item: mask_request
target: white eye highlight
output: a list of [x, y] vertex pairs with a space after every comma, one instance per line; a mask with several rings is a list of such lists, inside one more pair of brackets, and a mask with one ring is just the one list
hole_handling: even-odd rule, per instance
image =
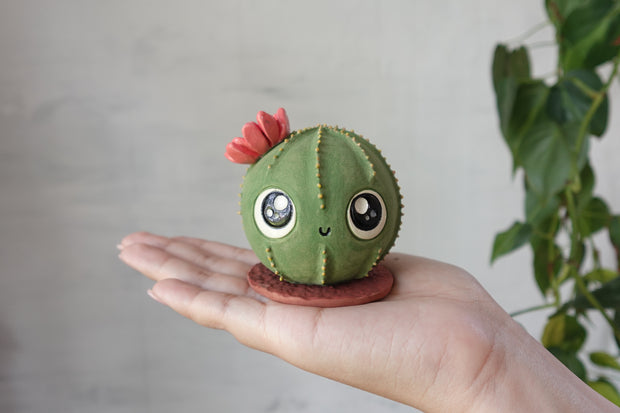
[[387, 213], [383, 199], [378, 193], [372, 190], [363, 190], [352, 197], [347, 210], [347, 221], [350, 229], [353, 234], [360, 239], [369, 240], [378, 236], [382, 231], [385, 225], [387, 218]]
[[290, 201], [288, 197], [282, 194], [278, 194], [275, 198], [273, 202], [274, 207], [278, 210], [284, 210], [288, 207], [290, 203], [289, 201]]
[[275, 188], [271, 188], [262, 192], [256, 199], [254, 209], [254, 216], [255, 222], [259, 230], [266, 236], [270, 238], [280, 238], [285, 236], [291, 231], [295, 224], [295, 209], [291, 198], [282, 190]]
[[358, 197], [355, 202], [354, 205], [355, 211], [359, 214], [366, 214], [367, 211], [369, 207], [369, 204], [365, 197]]

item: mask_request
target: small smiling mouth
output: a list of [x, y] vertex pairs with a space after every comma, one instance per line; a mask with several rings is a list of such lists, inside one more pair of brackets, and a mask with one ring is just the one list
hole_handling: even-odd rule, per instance
[[321, 236], [325, 236], [329, 235], [331, 231], [331, 227], [327, 227], [326, 231], [325, 229], [324, 231], [323, 227], [319, 227], [319, 232]]

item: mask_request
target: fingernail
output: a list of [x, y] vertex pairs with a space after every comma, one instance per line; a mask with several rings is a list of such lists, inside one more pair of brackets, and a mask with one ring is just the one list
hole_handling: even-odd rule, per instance
[[148, 291], [147, 289], [147, 294], [154, 300], [159, 303], [167, 306], [167, 304], [160, 299], [150, 288]]
[[117, 244], [117, 249], [122, 251], [124, 247], [122, 244]]

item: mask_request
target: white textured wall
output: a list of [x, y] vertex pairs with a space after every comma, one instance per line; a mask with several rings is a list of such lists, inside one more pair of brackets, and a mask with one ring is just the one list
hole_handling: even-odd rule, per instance
[[[543, 19], [542, 1], [476, 0], [420, 1], [140, 1], [0, 0], [0, 412], [360, 412], [411, 411], [403, 406], [303, 372], [271, 357], [239, 346], [228, 334], [198, 327], [145, 297], [150, 282], [117, 262], [115, 245], [125, 233], [144, 229], [169, 235], [188, 234], [247, 246], [236, 211], [238, 186], [244, 169], [224, 159], [224, 146], [257, 111], [287, 108], [294, 129], [325, 122], [354, 129], [377, 143], [397, 172], [405, 198], [406, 215], [396, 249], [455, 263], [471, 271], [508, 311], [540, 303], [529, 269], [529, 253], [525, 250], [488, 267], [492, 236], [522, 215], [520, 182], [511, 180], [509, 155], [499, 135], [488, 72], [494, 42], [515, 37]], [[612, 126], [605, 140], [592, 148], [597, 163], [598, 189], [619, 211], [620, 93], [615, 85]], [[537, 337], [545, 316], [541, 314], [520, 319]], [[533, 57], [553, 65], [553, 49], [540, 48]], [[590, 346], [606, 346], [606, 336], [596, 336]]]

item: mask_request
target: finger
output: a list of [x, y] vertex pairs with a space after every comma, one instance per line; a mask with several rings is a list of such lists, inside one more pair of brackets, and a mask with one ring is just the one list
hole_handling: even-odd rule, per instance
[[204, 240], [196, 238], [181, 236], [173, 239], [193, 245], [201, 249], [207, 253], [217, 255], [221, 257], [240, 261], [250, 265], [255, 265], [258, 261], [256, 256], [252, 250], [237, 247], [213, 241]]
[[252, 265], [239, 260], [221, 256], [215, 253], [204, 250], [190, 243], [185, 242], [176, 238], [168, 239], [168, 243], [161, 248], [168, 253], [177, 257], [183, 259], [203, 268], [208, 271], [216, 272], [242, 278], [245, 278]]
[[119, 245], [119, 249], [124, 249], [124, 248], [134, 244], [146, 244], [159, 247], [164, 247], [170, 242], [169, 238], [164, 236], [158, 235], [143, 231], [130, 234], [123, 238]]
[[[247, 257], [243, 257], [243, 260], [236, 259], [235, 254], [231, 251], [239, 250], [236, 255], [247, 255], [247, 250], [243, 250], [238, 248], [214, 242], [210, 242], [193, 238], [179, 237], [169, 238], [146, 232], [139, 232], [130, 235], [124, 238], [120, 245], [121, 250], [135, 244], [145, 244], [160, 248], [173, 255], [191, 262], [206, 269], [206, 270], [241, 277], [245, 277], [252, 266], [247, 262]], [[213, 248], [208, 249], [204, 249], [199, 246], [205, 243]], [[252, 264], [256, 263], [255, 255]], [[220, 255], [219, 252], [224, 252], [224, 256]]]
[[252, 265], [239, 260], [221, 256], [212, 252], [208, 252], [198, 247], [175, 238], [171, 240], [169, 244], [165, 247], [165, 251], [180, 258], [184, 259], [207, 270], [238, 277], [245, 278]]
[[175, 279], [166, 279], [156, 283], [151, 290], [156, 300], [170, 307], [177, 312], [199, 324], [210, 328], [223, 329], [234, 335], [237, 340], [246, 345], [264, 351], [268, 351], [268, 339], [263, 330], [266, 308], [266, 304], [250, 297], [241, 295], [207, 290], [202, 289], [194, 285]]
[[159, 248], [144, 244], [131, 244], [122, 250], [119, 257], [126, 264], [150, 278], [156, 281], [168, 278], [176, 278], [203, 288], [234, 294], [256, 296], [255, 292], [250, 288], [245, 278], [233, 276], [207, 270], [183, 259], [175, 256]]

